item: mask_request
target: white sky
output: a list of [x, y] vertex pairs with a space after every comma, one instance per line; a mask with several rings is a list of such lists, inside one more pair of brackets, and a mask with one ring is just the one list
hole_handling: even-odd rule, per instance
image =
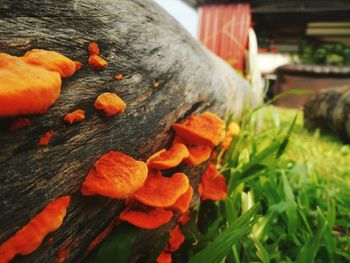
[[185, 3], [181, 0], [153, 0], [156, 2], [161, 6], [177, 20], [195, 37], [197, 38], [197, 30], [198, 18], [197, 11]]

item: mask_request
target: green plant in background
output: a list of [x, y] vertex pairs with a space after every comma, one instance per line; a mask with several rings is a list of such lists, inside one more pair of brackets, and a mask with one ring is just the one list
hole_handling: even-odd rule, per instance
[[321, 44], [315, 45], [307, 44], [303, 49], [300, 55], [300, 59], [302, 63], [309, 64], [327, 65], [350, 66], [350, 46], [339, 44]]

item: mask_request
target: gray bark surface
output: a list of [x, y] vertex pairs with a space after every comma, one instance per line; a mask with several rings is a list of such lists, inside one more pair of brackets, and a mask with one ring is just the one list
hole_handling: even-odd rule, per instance
[[[50, 202], [63, 195], [72, 195], [72, 200], [63, 224], [59, 230], [47, 236], [38, 250], [27, 256], [16, 256], [14, 262], [55, 262], [60, 247], [68, 242], [70, 251], [68, 262], [81, 262], [83, 253], [90, 243], [122, 209], [123, 202], [101, 197], [82, 197], [80, 193], [81, 185], [91, 165], [102, 155], [111, 150], [120, 151], [140, 160], [146, 160], [150, 155], [168, 144], [172, 136], [171, 124], [180, 121], [193, 113], [211, 111], [224, 118], [230, 112], [239, 115], [250, 97], [248, 84], [225, 63], [205, 50], [171, 17], [161, 8], [149, 0], [83, 0], [67, 1], [45, 0], [2, 0], [0, 4], [0, 52], [21, 56], [30, 49], [40, 48], [59, 52], [74, 60], [84, 62], [84, 67], [72, 77], [64, 79], [60, 99], [43, 115], [29, 116], [32, 122], [29, 127], [12, 133], [6, 131], [7, 120], [0, 120], [0, 244], [11, 237]], [[98, 95], [107, 91], [116, 93], [128, 104], [125, 112], [110, 118], [104, 117], [94, 109], [93, 104]], [[87, 63], [88, 55], [87, 46], [92, 40], [99, 44], [102, 57], [108, 61], [108, 67], [101, 71], [91, 70]], [[67, 125], [63, 122], [64, 115], [78, 108], [86, 110], [86, 119], [79, 124]], [[37, 140], [47, 130], [54, 130], [56, 134], [48, 146], [38, 147]], [[194, 186], [198, 183], [203, 165], [196, 170], [188, 173]], [[124, 74], [123, 81], [114, 81], [116, 71]], [[158, 81], [161, 86], [157, 89], [152, 88], [152, 80]]]
[[333, 134], [346, 143], [350, 143], [350, 85], [338, 88], [326, 89], [311, 96], [311, 97], [304, 107], [304, 121], [305, 127], [311, 130], [319, 128], [322, 131]]

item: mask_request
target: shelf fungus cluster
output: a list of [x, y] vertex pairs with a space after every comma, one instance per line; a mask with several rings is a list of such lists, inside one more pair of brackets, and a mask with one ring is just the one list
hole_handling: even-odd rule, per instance
[[[157, 260], [158, 263], [171, 262], [172, 253], [176, 251], [186, 239], [180, 227], [190, 220], [190, 207], [194, 191], [186, 174], [178, 172], [168, 176], [172, 169], [182, 164], [189, 166], [196, 166], [208, 161], [210, 163], [201, 179], [198, 192], [202, 199], [217, 201], [226, 197], [227, 189], [225, 178], [218, 170], [212, 160], [213, 149], [221, 143], [221, 148], [224, 152], [228, 147], [233, 137], [239, 133], [239, 127], [235, 124], [230, 124], [225, 138], [225, 122], [213, 113], [205, 112], [199, 115], [191, 115], [184, 122], [171, 125], [176, 134], [171, 146], [167, 149], [162, 149], [150, 156], [146, 162], [137, 160], [119, 151], [110, 151], [101, 156], [90, 168], [81, 186], [81, 194], [86, 197], [98, 195], [108, 198], [125, 200], [125, 208], [120, 214], [88, 247], [87, 253], [96, 247], [110, 232], [118, 222], [124, 221], [143, 229], [154, 229], [159, 228], [177, 218], [176, 224], [170, 231], [170, 238], [164, 250]], [[62, 78], [70, 77], [83, 67], [82, 63], [72, 60], [57, 52], [38, 49], [34, 49], [25, 53], [23, 57], [18, 57], [0, 53], [0, 117], [17, 117], [10, 125], [8, 130], [12, 132], [30, 125], [30, 119], [21, 115], [38, 114], [44, 114], [56, 101], [60, 95]], [[69, 205], [71, 197], [67, 195], [61, 197], [50, 203], [37, 215], [11, 237], [0, 245], [0, 263], [10, 262], [17, 254], [24, 255], [30, 254], [38, 248], [47, 234], [56, 230], [61, 226]], [[127, 104], [116, 94], [107, 92], [98, 96], [94, 103], [94, 107], [108, 117], [124, 112]], [[100, 56], [99, 46], [93, 42], [88, 45], [89, 56], [88, 63], [93, 70], [100, 70], [107, 66], [107, 62]], [[69, 126], [86, 120], [85, 109], [78, 108], [64, 114], [63, 121]], [[36, 144], [43, 145], [48, 145], [56, 133], [54, 130], [49, 130], [41, 136]], [[118, 73], [115, 79], [122, 80], [122, 74]]]
[[31, 219], [29, 223], [16, 232], [16, 234], [10, 238], [0, 245], [0, 262], [5, 263], [10, 261], [18, 254], [23, 255], [27, 255], [31, 253], [37, 249], [41, 244], [46, 235], [52, 232], [57, 230], [61, 225], [66, 214], [70, 201], [70, 196], [63, 196], [50, 203], [37, 215]]

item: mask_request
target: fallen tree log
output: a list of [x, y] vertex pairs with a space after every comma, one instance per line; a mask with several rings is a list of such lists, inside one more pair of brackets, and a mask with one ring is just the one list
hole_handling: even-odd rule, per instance
[[[55, 1], [51, 0], [3, 0], [0, 5], [0, 52], [21, 56], [28, 50], [38, 48], [57, 51], [72, 59], [84, 62], [84, 67], [72, 77], [64, 80], [60, 98], [45, 114], [30, 116], [31, 126], [10, 134], [6, 129], [9, 120], [1, 119], [0, 142], [0, 244], [12, 236], [51, 201], [63, 195], [72, 195], [72, 200], [63, 224], [59, 230], [47, 236], [40, 248], [28, 256], [17, 256], [15, 262], [54, 262], [61, 247], [67, 244], [71, 254], [66, 262], [80, 262], [85, 251], [90, 243], [122, 210], [122, 202], [100, 197], [82, 197], [80, 193], [81, 185], [91, 165], [103, 154], [111, 150], [120, 151], [140, 160], [146, 160], [151, 154], [167, 145], [172, 135], [171, 124], [181, 120], [193, 113], [211, 111], [225, 118], [231, 111], [238, 117], [251, 98], [248, 84], [225, 63], [204, 49], [172, 18], [150, 0]], [[126, 111], [112, 118], [103, 117], [92, 107], [96, 97], [106, 91], [116, 92], [127, 104]], [[94, 71], [87, 66], [87, 44], [93, 41], [99, 42], [101, 54], [110, 64], [104, 71]], [[86, 111], [86, 121], [68, 127], [63, 121], [64, 115], [80, 107]], [[48, 147], [38, 147], [37, 140], [47, 130], [54, 130], [56, 133]], [[204, 166], [202, 166], [196, 169], [189, 170], [188, 174], [195, 189]], [[118, 82], [113, 79], [116, 72], [123, 72], [124, 78]], [[159, 89], [153, 89], [152, 79], [160, 83]]]
[[311, 97], [304, 107], [304, 123], [306, 128], [313, 130], [319, 128], [322, 132], [330, 133], [338, 137], [346, 143], [350, 143], [350, 87], [347, 86], [336, 88], [326, 89], [311, 96]]

